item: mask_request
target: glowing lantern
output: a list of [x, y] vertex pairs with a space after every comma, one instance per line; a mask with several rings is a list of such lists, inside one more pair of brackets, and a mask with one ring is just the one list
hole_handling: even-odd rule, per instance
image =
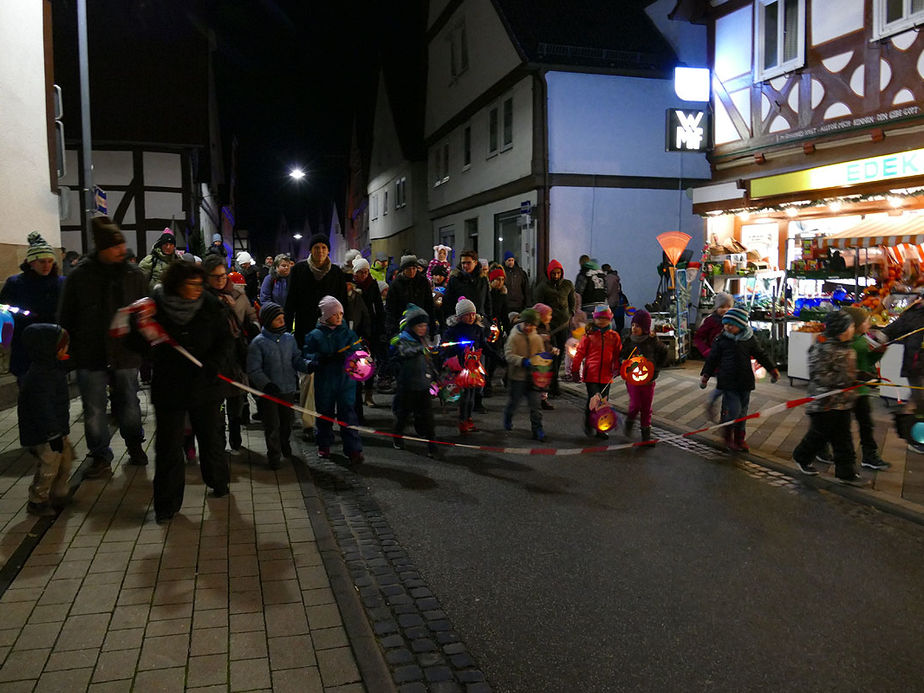
[[14, 329], [14, 319], [11, 313], [5, 309], [0, 309], [0, 343], [5, 348], [10, 348]]
[[618, 418], [615, 410], [610, 405], [604, 405], [591, 411], [590, 416], [590, 423], [595, 429], [601, 432], [606, 432], [616, 427]]
[[756, 360], [752, 358], [751, 361], [751, 365], [756, 379], [763, 380], [767, 376], [767, 372], [765, 368], [759, 364]]
[[534, 389], [541, 391], [547, 390], [553, 378], [553, 358], [551, 354], [547, 352], [543, 352], [530, 357], [530, 362], [531, 366], [530, 370]]
[[485, 375], [485, 371], [481, 363], [481, 359], [482, 349], [466, 348], [464, 355], [463, 369], [459, 372], [455, 379], [456, 384], [461, 388], [467, 389], [484, 387], [486, 382]]
[[374, 363], [371, 356], [368, 351], [360, 349], [353, 352], [346, 358], [344, 366], [346, 374], [354, 380], [362, 382], [367, 380], [372, 377], [375, 371]]
[[628, 359], [624, 362], [620, 370], [621, 377], [630, 384], [639, 385], [646, 385], [654, 379], [655, 367], [653, 363], [642, 355], [638, 355]]
[[440, 399], [446, 404], [456, 403], [460, 399], [461, 391], [458, 385], [452, 380], [447, 380], [439, 390]]
[[572, 337], [567, 340], [565, 344], [566, 351], [568, 356], [572, 359], [576, 356], [577, 348], [578, 344], [578, 340]]
[[245, 285], [245, 279], [241, 273], [234, 271], [229, 273], [228, 274], [228, 278], [233, 284], [240, 285]]
[[495, 318], [490, 327], [489, 334], [487, 338], [488, 343], [494, 344], [498, 342], [500, 338], [501, 331]]

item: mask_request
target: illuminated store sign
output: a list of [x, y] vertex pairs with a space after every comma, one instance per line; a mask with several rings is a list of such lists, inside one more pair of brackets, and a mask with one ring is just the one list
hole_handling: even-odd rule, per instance
[[711, 131], [708, 114], [704, 110], [668, 109], [666, 116], [666, 151], [687, 151], [704, 152], [709, 149], [709, 135]]
[[878, 181], [924, 175], [924, 148], [898, 153], [845, 162], [783, 174], [750, 180], [750, 197], [754, 199], [798, 192], [843, 187]]

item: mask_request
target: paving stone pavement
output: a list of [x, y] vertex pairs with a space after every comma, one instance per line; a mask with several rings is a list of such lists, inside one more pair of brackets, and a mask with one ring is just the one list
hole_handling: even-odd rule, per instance
[[[263, 430], [257, 427], [245, 431], [245, 454], [231, 456], [231, 495], [217, 500], [207, 495], [196, 465], [188, 465], [186, 494], [180, 513], [168, 527], [154, 524], [150, 498], [153, 467], [126, 466], [124, 445], [116, 433], [112, 442], [116, 456], [112, 478], [82, 481], [73, 493], [73, 502], [56, 518], [35, 519], [24, 511], [34, 463], [18, 443], [16, 410], [0, 410], [0, 566], [0, 651], [0, 691], [178, 691], [314, 691], [356, 693], [367, 690], [317, 543], [305, 496], [315, 493], [300, 481], [292, 464], [274, 473], [263, 466]], [[79, 399], [72, 402], [72, 437], [80, 460], [86, 452]], [[153, 440], [153, 416], [142, 393], [148, 441]]]

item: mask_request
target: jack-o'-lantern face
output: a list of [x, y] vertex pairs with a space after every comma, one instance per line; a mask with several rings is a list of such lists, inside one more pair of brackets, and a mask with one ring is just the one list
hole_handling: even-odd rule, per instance
[[643, 356], [636, 356], [625, 361], [621, 370], [622, 377], [629, 383], [635, 385], [643, 385], [651, 382], [654, 376], [654, 364]]
[[616, 411], [611, 407], [607, 406], [603, 406], [592, 411], [591, 416], [591, 422], [595, 429], [601, 432], [605, 432], [614, 428], [616, 424], [617, 418]]

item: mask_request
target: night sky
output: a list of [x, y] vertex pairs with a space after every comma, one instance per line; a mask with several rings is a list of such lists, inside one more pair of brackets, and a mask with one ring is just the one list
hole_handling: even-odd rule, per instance
[[[237, 226], [250, 230], [255, 251], [275, 234], [284, 215], [292, 231], [307, 222], [313, 230], [327, 231], [333, 202], [343, 222], [353, 118], [358, 118], [361, 139], [368, 145], [378, 72], [383, 62], [400, 72], [403, 62], [419, 60], [422, 52], [410, 36], [421, 28], [423, 13], [421, 0], [390, 3], [361, 0], [318, 2], [309, 0], [92, 0], [88, 3], [93, 139], [136, 139], [140, 141], [197, 141], [207, 129], [198, 88], [183, 76], [201, 73], [205, 50], [204, 29], [213, 29], [217, 44], [215, 71], [226, 173], [230, 177], [231, 139], [238, 140]], [[54, 7], [56, 81], [65, 88], [65, 102], [71, 104], [66, 121], [68, 138], [80, 138], [76, 53], [76, 0], [56, 0]], [[293, 164], [307, 170], [309, 176], [298, 185], [287, 176]]]

